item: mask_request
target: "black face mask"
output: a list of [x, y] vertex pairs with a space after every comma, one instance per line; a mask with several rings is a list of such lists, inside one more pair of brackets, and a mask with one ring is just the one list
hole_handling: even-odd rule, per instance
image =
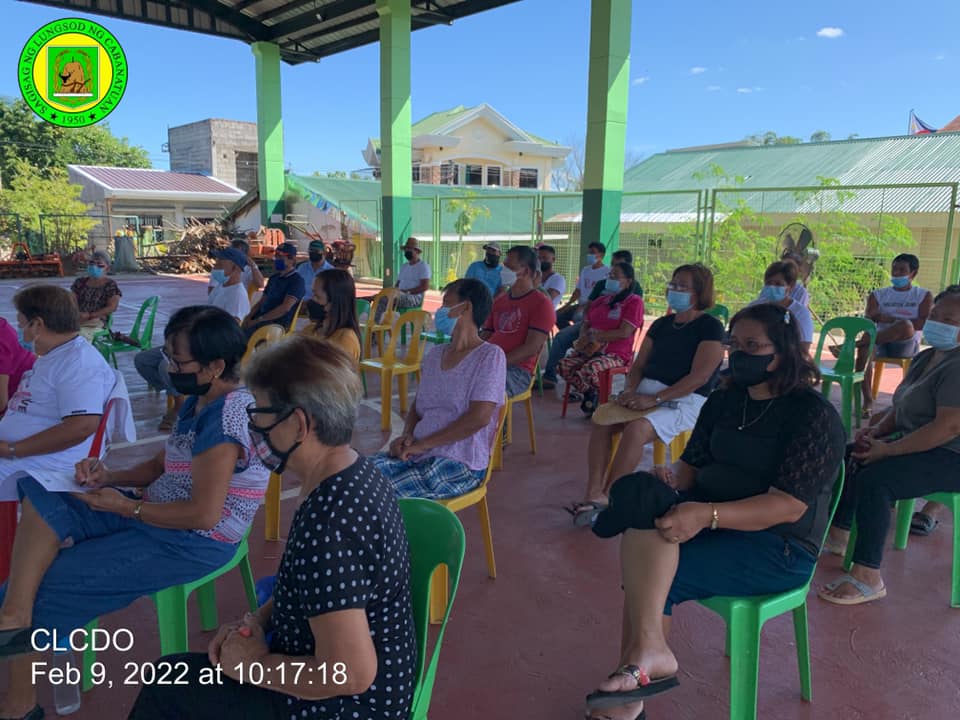
[[552, 262], [542, 261], [540, 265], [541, 272], [549, 272], [552, 268]]
[[292, 414], [292, 411], [268, 428], [258, 428], [249, 423], [248, 428], [255, 451], [265, 467], [275, 473], [282, 474], [290, 457], [301, 445], [301, 441], [296, 441], [287, 451], [281, 451], [274, 446], [269, 437], [269, 432], [275, 427]]
[[757, 355], [752, 355], [742, 351], [735, 351], [729, 355], [729, 367], [733, 380], [737, 385], [747, 388], [761, 384], [770, 378], [772, 374], [766, 369], [774, 359], [775, 354]]
[[321, 324], [326, 318], [326, 307], [312, 299], [307, 302], [307, 309], [310, 320]]
[[410, 250], [406, 250], [404, 253], [404, 257], [409, 261], [413, 259], [414, 257], [414, 251]]
[[312, 251], [308, 253], [309, 260], [312, 262], [320, 262], [324, 260], [324, 254], [320, 252]]
[[499, 256], [492, 254], [487, 253], [484, 262], [488, 267], [493, 268], [498, 267], [500, 260]]
[[172, 385], [177, 392], [183, 395], [190, 396], [202, 396], [207, 394], [211, 387], [212, 383], [205, 383], [201, 384], [197, 382], [198, 373], [169, 373], [169, 377]]

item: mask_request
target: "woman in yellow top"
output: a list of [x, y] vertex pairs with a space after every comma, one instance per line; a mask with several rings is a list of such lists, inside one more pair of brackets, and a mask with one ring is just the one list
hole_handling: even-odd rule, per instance
[[326, 340], [337, 346], [354, 359], [355, 363], [359, 366], [360, 354], [360, 334], [356, 311], [356, 287], [352, 276], [347, 270], [333, 269], [321, 272], [315, 276], [312, 287], [313, 297], [306, 304], [311, 322], [301, 333]]

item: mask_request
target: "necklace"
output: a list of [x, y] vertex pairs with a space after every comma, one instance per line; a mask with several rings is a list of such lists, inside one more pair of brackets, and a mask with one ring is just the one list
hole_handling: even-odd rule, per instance
[[749, 397], [745, 399], [743, 407], [741, 424], [737, 428], [739, 432], [757, 423], [766, 413], [775, 401], [776, 398], [771, 399], [757, 417], [752, 420], [748, 423], [746, 419], [747, 415], [747, 406], [749, 401]]

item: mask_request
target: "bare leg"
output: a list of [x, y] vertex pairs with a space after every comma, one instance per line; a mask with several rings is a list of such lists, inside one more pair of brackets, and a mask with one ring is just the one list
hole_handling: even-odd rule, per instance
[[[669, 622], [664, 620], [663, 609], [677, 569], [679, 554], [679, 546], [664, 540], [657, 531], [628, 529], [624, 534], [621, 546], [621, 565], [625, 595], [623, 644], [619, 665], [633, 664], [641, 668], [654, 680], [676, 674], [678, 667], [677, 661], [666, 642], [666, 632], [669, 628]], [[642, 702], [596, 712], [590, 717], [617, 720], [633, 720], [643, 707]], [[598, 686], [600, 690], [617, 692], [636, 688], [635, 680], [630, 676], [616, 675], [605, 680]]]
[[604, 481], [606, 470], [610, 460], [611, 445], [614, 434], [624, 427], [620, 425], [610, 426], [592, 425], [588, 446], [588, 483], [585, 495], [586, 501], [606, 501], [604, 490]]
[[609, 475], [603, 489], [604, 497], [615, 481], [621, 477], [633, 473], [643, 458], [645, 446], [655, 440], [657, 436], [653, 427], [644, 417], [626, 425], [616, 454], [613, 459]]
[[36, 687], [32, 675], [32, 669], [33, 663], [40, 661], [42, 656], [39, 652], [15, 657], [5, 663], [9, 668], [9, 681], [6, 694], [0, 700], [0, 717], [7, 718], [21, 718], [34, 708], [37, 703]]
[[[850, 570], [849, 575], [866, 585], [873, 590], [880, 591], [884, 586], [884, 584], [880, 570], [863, 566], [857, 564], [853, 564]], [[820, 594], [838, 598], [848, 598], [859, 597], [862, 593], [855, 587], [848, 582], [840, 585], [833, 590], [829, 590], [825, 587], [820, 590]]]
[[12, 629], [31, 626], [34, 601], [42, 579], [59, 552], [60, 540], [54, 532], [38, 514], [28, 499], [23, 500], [21, 518], [13, 548], [7, 592], [0, 613], [0, 629]]

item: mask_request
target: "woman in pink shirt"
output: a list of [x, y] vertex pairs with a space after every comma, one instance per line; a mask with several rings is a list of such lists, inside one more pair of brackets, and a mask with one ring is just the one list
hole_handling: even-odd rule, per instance
[[571, 397], [575, 392], [582, 400], [581, 408], [589, 417], [596, 408], [600, 373], [611, 368], [630, 366], [633, 358], [634, 335], [643, 327], [644, 305], [641, 297], [633, 293], [633, 287], [635, 274], [632, 265], [625, 263], [615, 263], [611, 269], [603, 294], [592, 302], [583, 320], [579, 337], [574, 343], [573, 352], [559, 362], [557, 371], [571, 387]]
[[502, 348], [480, 339], [479, 332], [492, 307], [491, 295], [486, 285], [475, 279], [460, 279], [448, 285], [444, 292], [443, 305], [437, 314], [455, 321], [450, 344], [433, 346], [424, 359], [421, 368], [422, 378], [415, 401], [407, 416], [402, 434], [390, 443], [389, 452], [377, 454], [372, 460], [384, 477], [392, 483], [398, 496], [434, 499], [459, 496], [478, 486], [485, 475], [498, 418], [497, 409], [505, 403], [506, 358]]
[[20, 344], [18, 333], [5, 319], [0, 318], [0, 415], [4, 414], [9, 399], [15, 394], [24, 373], [31, 369], [35, 360], [35, 355]]

